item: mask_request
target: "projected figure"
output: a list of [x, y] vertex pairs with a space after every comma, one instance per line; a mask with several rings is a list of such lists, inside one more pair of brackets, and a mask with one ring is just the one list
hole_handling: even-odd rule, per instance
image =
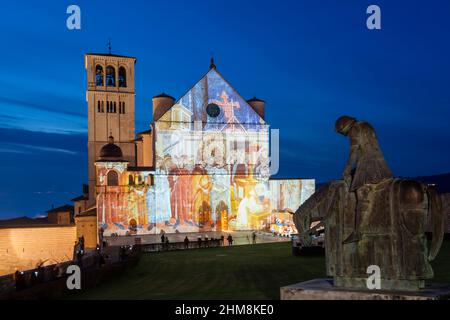
[[229, 174], [225, 166], [223, 158], [219, 156], [214, 158], [211, 157], [212, 165], [207, 166], [207, 170], [211, 178], [212, 182], [211, 197], [212, 215], [212, 219], [216, 225], [218, 224], [222, 225], [222, 215], [226, 214], [228, 217], [228, 211], [231, 206], [230, 201], [230, 183]]
[[175, 166], [170, 170], [169, 181], [170, 188], [171, 192], [171, 201], [172, 217], [175, 221], [175, 227], [179, 224], [184, 224], [189, 218], [191, 212], [192, 198], [192, 194], [190, 173], [186, 167], [183, 158], [177, 156], [173, 158]]
[[287, 208], [294, 210], [300, 205], [300, 195], [302, 187], [301, 185], [301, 181], [297, 180], [287, 180], [285, 186], [285, 201], [284, 205], [282, 209]]
[[240, 103], [237, 101], [230, 100], [228, 94], [224, 91], [223, 90], [220, 96], [220, 97], [223, 100], [221, 101], [214, 99], [211, 101], [221, 107], [224, 113], [225, 121], [227, 123], [239, 123], [234, 114], [234, 108], [240, 108]]
[[205, 223], [210, 221], [211, 209], [210, 202], [211, 180], [206, 170], [199, 165], [197, 165], [193, 171], [192, 186], [193, 194], [193, 202], [194, 220], [199, 227], [203, 227]]
[[258, 226], [259, 218], [266, 218], [270, 213], [270, 199], [269, 195], [267, 191], [267, 185], [263, 182], [259, 182], [252, 177], [248, 177], [245, 182], [246, 186], [246, 195], [239, 204], [238, 208], [237, 223], [237, 228], [244, 229], [256, 229]]
[[157, 223], [168, 223], [172, 217], [171, 206], [170, 199], [171, 201], [171, 191], [169, 183], [168, 174], [171, 163], [170, 157], [166, 156], [162, 162], [162, 168], [156, 172], [155, 177], [155, 195], [156, 199], [155, 204], [155, 218]]

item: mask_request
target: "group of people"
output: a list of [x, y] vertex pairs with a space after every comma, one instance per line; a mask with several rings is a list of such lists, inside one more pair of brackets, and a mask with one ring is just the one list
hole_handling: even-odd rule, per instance
[[[196, 248], [203, 248], [212, 247], [225, 246], [225, 239], [227, 242], [228, 246], [232, 246], [234, 240], [232, 235], [230, 233], [226, 238], [223, 234], [218, 238], [210, 237], [206, 234], [202, 236], [198, 235], [196, 243], [197, 243]], [[162, 233], [160, 238], [161, 240], [161, 244], [163, 245], [163, 249], [168, 250], [168, 246], [170, 242], [168, 236], [164, 233]], [[183, 241], [184, 249], [188, 249], [193, 246], [189, 245], [196, 242], [191, 241], [186, 235]], [[256, 233], [252, 233], [253, 243], [256, 243]]]
[[[232, 246], [234, 241], [233, 237], [230, 233], [226, 238], [223, 234], [218, 238], [210, 237], [206, 234], [197, 236], [197, 241], [195, 242], [189, 239], [190, 238], [186, 235], [183, 241], [184, 249], [195, 248], [202, 248], [223, 246], [227, 244], [228, 246]], [[168, 246], [170, 242], [168, 236], [164, 233], [162, 233], [160, 239], [161, 237], [161, 244], [163, 245], [163, 249], [168, 250]], [[248, 243], [256, 244], [257, 233], [254, 230], [251, 234], [246, 236]], [[196, 245], [191, 245], [191, 243], [196, 243]]]

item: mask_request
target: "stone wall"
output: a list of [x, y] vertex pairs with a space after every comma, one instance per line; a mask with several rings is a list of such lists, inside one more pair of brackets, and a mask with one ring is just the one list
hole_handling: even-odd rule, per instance
[[77, 229], [77, 236], [78, 238], [83, 236], [85, 241], [85, 249], [95, 248], [97, 244], [97, 233], [98, 235], [97, 226], [97, 219], [96, 214], [92, 216], [76, 216], [75, 218]]
[[77, 239], [76, 237], [77, 233], [75, 225], [68, 226], [39, 226], [15, 228], [0, 228], [0, 275], [12, 273], [16, 270], [25, 270], [35, 268], [39, 262], [44, 262], [45, 266], [72, 259], [74, 244]]

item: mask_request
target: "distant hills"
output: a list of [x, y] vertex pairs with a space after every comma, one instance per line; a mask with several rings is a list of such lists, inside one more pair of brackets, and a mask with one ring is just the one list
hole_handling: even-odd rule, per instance
[[[430, 184], [434, 184], [436, 189], [439, 193], [450, 193], [450, 173], [444, 173], [442, 174], [432, 175], [428, 176], [410, 177], [401, 177], [401, 178], [417, 180], [424, 182], [422, 183]], [[322, 185], [326, 183], [327, 182], [319, 182], [317, 183], [316, 184], [316, 190], [320, 188]]]
[[434, 184], [436, 188], [439, 193], [450, 193], [450, 173], [446, 173], [442, 174], [428, 176], [424, 176], [412, 178], [423, 182], [429, 184]]

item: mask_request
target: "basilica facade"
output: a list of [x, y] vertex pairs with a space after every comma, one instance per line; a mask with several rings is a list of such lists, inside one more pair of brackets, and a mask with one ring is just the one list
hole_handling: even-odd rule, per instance
[[225, 80], [212, 61], [206, 74], [178, 100], [164, 93], [153, 97], [153, 121], [147, 130], [136, 134], [134, 120], [135, 103], [134, 76], [135, 58], [108, 54], [86, 54], [85, 60], [88, 82], [87, 90], [88, 122], [89, 191], [75, 202], [75, 212], [78, 219], [90, 217], [95, 221], [95, 228], [106, 236], [121, 235], [246, 230], [261, 230], [286, 235], [296, 231], [291, 216], [285, 209], [294, 210], [314, 192], [315, 182], [311, 179], [295, 179], [275, 180], [270, 178], [269, 162], [269, 126], [265, 118], [265, 101], [255, 98], [244, 100], [234, 88]]

